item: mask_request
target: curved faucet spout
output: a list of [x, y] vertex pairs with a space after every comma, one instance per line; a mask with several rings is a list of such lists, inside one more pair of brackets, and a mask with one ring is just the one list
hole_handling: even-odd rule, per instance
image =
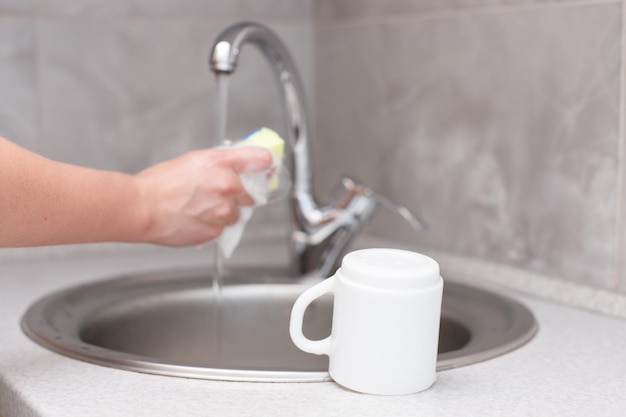
[[232, 73], [235, 69], [238, 63], [241, 47], [247, 43], [251, 43], [257, 45], [268, 57], [273, 64], [279, 63], [284, 64], [288, 61], [287, 65], [293, 70], [293, 63], [289, 54], [282, 42], [271, 30], [260, 24], [253, 22], [241, 22], [229, 27], [219, 34], [213, 46], [209, 64], [212, 70], [216, 72]]
[[260, 24], [252, 22], [242, 22], [229, 27], [220, 34], [213, 45], [209, 60], [209, 66], [213, 72], [229, 74], [233, 73], [237, 67], [242, 47], [249, 43], [257, 46], [263, 53], [271, 64], [277, 79], [281, 94], [288, 125], [287, 140], [293, 151], [293, 161], [288, 161], [289, 167], [294, 176], [294, 193], [312, 197], [312, 183], [308, 145], [308, 128], [306, 116], [305, 95], [293, 59], [281, 40], [268, 28]]
[[307, 246], [302, 244], [300, 236], [310, 234], [310, 230], [322, 223], [328, 222], [333, 215], [327, 214], [331, 210], [320, 210], [313, 196], [308, 140], [308, 128], [304, 98], [304, 92], [293, 59], [281, 40], [269, 28], [254, 22], [243, 22], [228, 27], [218, 36], [213, 45], [209, 59], [210, 69], [217, 74], [232, 74], [237, 67], [242, 47], [247, 44], [255, 45], [264, 54], [271, 66], [278, 82], [285, 114], [287, 119], [287, 140], [292, 152], [286, 163], [293, 176], [293, 185], [290, 196], [292, 216], [294, 216], [291, 246], [292, 270], [298, 275], [310, 272], [310, 268], [302, 266], [311, 262], [302, 262], [302, 257], [306, 256]]
[[351, 239], [368, 219], [379, 202], [372, 193], [360, 192], [364, 188], [349, 187], [342, 199], [333, 205], [319, 206], [315, 200], [312, 190], [312, 174], [310, 162], [308, 140], [308, 128], [306, 116], [304, 94], [293, 60], [281, 40], [268, 27], [252, 22], [242, 22], [229, 27], [220, 34], [213, 45], [209, 60], [210, 69], [217, 74], [230, 74], [236, 70], [242, 47], [247, 44], [253, 44], [259, 48], [271, 65], [277, 80], [288, 124], [287, 139], [291, 149], [291, 158], [287, 160], [287, 165], [293, 175], [293, 186], [290, 192], [290, 203], [292, 222], [290, 247], [293, 273], [299, 276], [316, 272], [323, 276], [328, 276]]

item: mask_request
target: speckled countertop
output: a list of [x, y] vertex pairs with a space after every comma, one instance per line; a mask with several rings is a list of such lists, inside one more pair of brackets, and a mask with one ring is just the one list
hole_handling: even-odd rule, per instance
[[[208, 263], [200, 251], [170, 250], [154, 254], [144, 253], [72, 257], [40, 261], [0, 263], [0, 414], [4, 417], [31, 416], [136, 416], [330, 416], [587, 416], [591, 415], [622, 416], [626, 407], [626, 320], [547, 302], [500, 286], [495, 289], [521, 301], [533, 311], [539, 323], [539, 333], [530, 343], [515, 351], [488, 361], [467, 367], [439, 372], [437, 382], [430, 390], [410, 396], [382, 397], [359, 394], [346, 390], [331, 382], [305, 383], [246, 383], [197, 380], [157, 376], [118, 370], [85, 363], [55, 354], [30, 341], [20, 330], [19, 321], [28, 306], [39, 297], [64, 287], [92, 281], [123, 273], [171, 268], [179, 265], [200, 266]], [[451, 269], [465, 269], [458, 262]], [[478, 285], [494, 285], [477, 279]]]

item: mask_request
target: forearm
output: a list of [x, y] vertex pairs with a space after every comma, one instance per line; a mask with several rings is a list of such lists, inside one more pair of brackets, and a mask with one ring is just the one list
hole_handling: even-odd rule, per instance
[[249, 170], [265, 170], [270, 168], [272, 157], [267, 150], [253, 147], [234, 149], [207, 149], [188, 153], [153, 166], [135, 175], [85, 168], [53, 161], [28, 151], [0, 138], [0, 247], [113, 241], [154, 243], [171, 246], [186, 246], [205, 242], [218, 236], [226, 225], [234, 223], [239, 217], [238, 205], [249, 205], [254, 202], [246, 192], [239, 178], [240, 173]]
[[146, 220], [143, 215], [133, 177], [121, 173], [97, 170], [56, 162], [32, 153], [0, 138], [0, 246], [8, 247], [104, 241], [139, 241], [146, 227]]

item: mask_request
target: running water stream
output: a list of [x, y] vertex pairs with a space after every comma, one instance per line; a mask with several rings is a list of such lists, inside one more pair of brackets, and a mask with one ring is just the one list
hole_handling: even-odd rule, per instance
[[[215, 102], [216, 127], [213, 140], [213, 147], [226, 146], [230, 145], [230, 141], [226, 139], [227, 114], [228, 98], [229, 75], [218, 73], [216, 76], [216, 104]], [[224, 267], [225, 260], [218, 244], [214, 242], [213, 246], [214, 254], [214, 266], [212, 286], [215, 298], [216, 304], [219, 307], [221, 299], [221, 290], [223, 281]]]
[[229, 74], [216, 73], [216, 101], [215, 105], [216, 127], [213, 140], [213, 146], [221, 146], [229, 143], [226, 139], [227, 113], [228, 100]]
[[[214, 345], [217, 356], [221, 358], [221, 344], [222, 310], [221, 306], [222, 300], [222, 289], [225, 270], [224, 264], [225, 260], [218, 243], [212, 243], [214, 259], [212, 278], [212, 288], [215, 323], [214, 324]], [[216, 125], [212, 146], [214, 147], [227, 146], [232, 143], [226, 137], [228, 94], [228, 88], [230, 79], [228, 74], [218, 74], [216, 76], [216, 98], [215, 107]]]

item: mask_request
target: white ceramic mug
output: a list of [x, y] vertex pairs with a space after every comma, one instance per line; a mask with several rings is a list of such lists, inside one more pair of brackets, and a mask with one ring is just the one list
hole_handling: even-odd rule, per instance
[[[401, 395], [414, 393], [427, 389], [435, 382], [438, 341], [443, 284], [438, 263], [429, 257], [413, 252], [395, 249], [374, 248], [351, 252], [344, 257], [341, 266], [335, 275], [308, 289], [296, 301], [291, 312], [290, 335], [295, 345], [303, 351], [319, 355], [329, 355], [329, 374], [340, 385], [359, 392], [382, 395]], [[308, 305], [317, 298], [327, 293], [334, 294], [333, 317], [331, 335], [324, 340], [310, 340], [302, 334], [303, 316]]]

